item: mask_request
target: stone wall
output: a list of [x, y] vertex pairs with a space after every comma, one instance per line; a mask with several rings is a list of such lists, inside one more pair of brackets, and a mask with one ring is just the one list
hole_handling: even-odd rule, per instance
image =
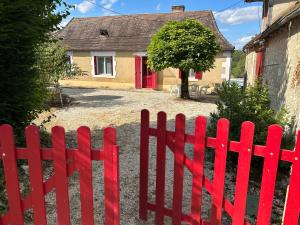
[[294, 78], [296, 74], [296, 70], [300, 57], [300, 17], [279, 30], [270, 37], [268, 38], [265, 55], [263, 79], [264, 83], [270, 86], [271, 106], [277, 110], [284, 106], [288, 109], [291, 115], [295, 117], [299, 129], [300, 127], [300, 87], [293, 84]]
[[288, 11], [290, 11], [290, 7], [291, 8], [296, 4], [297, 0], [273, 0], [273, 4], [272, 7], [269, 8], [269, 14], [267, 20], [268, 20], [267, 25], [271, 25], [273, 23], [280, 17]]
[[249, 85], [253, 85], [255, 82], [257, 77], [256, 74], [256, 65], [257, 53], [253, 50], [247, 54], [245, 64], [245, 68], [247, 75], [247, 84]]

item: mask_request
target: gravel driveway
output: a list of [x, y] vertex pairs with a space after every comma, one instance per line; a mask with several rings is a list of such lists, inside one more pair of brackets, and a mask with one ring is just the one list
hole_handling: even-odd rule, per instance
[[[144, 90], [136, 91], [102, 90], [100, 89], [64, 89], [64, 93], [74, 98], [74, 103], [70, 107], [54, 111], [55, 117], [45, 126], [50, 132], [51, 126], [60, 125], [66, 129], [67, 143], [70, 147], [76, 145], [76, 130], [79, 126], [84, 125], [88, 126], [92, 129], [93, 137], [93, 146], [100, 147], [102, 142], [101, 131], [106, 126], [111, 125], [117, 128], [117, 137], [120, 148], [120, 158], [121, 224], [153, 224], [153, 215], [150, 215], [149, 221], [145, 223], [138, 219], [138, 193], [139, 171], [139, 141], [140, 113], [142, 109], [150, 109], [151, 121], [152, 126], [155, 126], [156, 120], [156, 115], [159, 111], [163, 111], [167, 112], [169, 129], [174, 129], [174, 119], [177, 113], [185, 113], [188, 123], [188, 128], [192, 133], [193, 127], [193, 120], [198, 115], [209, 116], [210, 112], [214, 111], [216, 108], [215, 104], [181, 100], [170, 97], [168, 93]], [[96, 162], [94, 165], [94, 172], [95, 220], [96, 224], [103, 224], [103, 184], [102, 163]], [[78, 193], [79, 187], [76, 174], [70, 180], [70, 201], [72, 216], [72, 224], [80, 224], [80, 206]], [[167, 193], [166, 200], [167, 205], [171, 205], [173, 164], [172, 154], [168, 154], [166, 188], [171, 193]], [[150, 186], [149, 191], [150, 199], [155, 200], [154, 194], [155, 182], [155, 144], [152, 139], [151, 146], [151, 157]], [[47, 207], [49, 224], [56, 224], [55, 199], [55, 193], [53, 192], [47, 196]], [[189, 193], [190, 185], [185, 185], [185, 194]], [[188, 209], [188, 204], [185, 204], [185, 208]], [[41, 114], [41, 119], [46, 116]], [[190, 184], [187, 180], [185, 184]]]
[[[150, 113], [151, 126], [156, 127], [156, 116], [159, 111], [163, 111], [167, 112], [168, 118], [168, 130], [174, 130], [174, 119], [177, 113], [182, 113], [186, 115], [187, 123], [187, 131], [193, 134], [195, 117], [199, 115], [209, 116], [210, 112], [216, 110], [216, 106], [211, 103], [188, 101], [179, 100], [169, 96], [168, 93], [143, 90], [137, 91], [104, 90], [98, 89], [64, 89], [64, 93], [75, 99], [73, 104], [66, 108], [54, 111], [56, 117], [46, 124], [46, 128], [50, 131], [51, 127], [57, 125], [61, 125], [66, 129], [67, 143], [69, 147], [76, 146], [76, 130], [79, 126], [84, 125], [89, 126], [92, 130], [92, 143], [94, 147], [100, 147], [102, 144], [101, 130], [105, 127], [109, 125], [116, 127], [118, 144], [120, 147], [120, 187], [121, 209], [121, 224], [154, 224], [154, 214], [149, 212], [149, 220], [145, 222], [138, 220], [139, 145], [140, 115], [141, 109], [148, 109]], [[104, 224], [103, 193], [103, 163], [96, 161], [93, 165], [93, 173], [95, 213], [95, 224]], [[72, 224], [77, 225], [81, 224], [80, 219], [80, 209], [79, 194], [78, 173], [70, 178], [69, 190]], [[174, 162], [173, 155], [167, 150], [166, 175], [166, 206], [171, 208], [172, 202], [173, 176]], [[150, 138], [150, 160], [149, 183], [149, 201], [155, 201], [155, 140]], [[190, 209], [191, 181], [191, 174], [185, 169], [183, 212], [189, 213]], [[47, 211], [49, 224], [57, 224], [56, 216], [55, 193], [53, 190], [47, 197]], [[225, 194], [231, 201], [233, 200], [235, 172], [227, 172], [225, 182]], [[203, 196], [202, 218], [207, 219], [209, 216], [210, 202], [211, 198], [204, 189]], [[205, 173], [211, 180], [213, 176], [213, 160], [205, 160]], [[259, 190], [259, 184], [254, 183], [253, 185], [250, 183], [249, 193], [257, 193]], [[192, 145], [186, 145], [185, 153], [192, 158]], [[222, 220], [222, 224], [232, 224], [226, 215]], [[171, 224], [171, 220], [167, 217], [164, 224]], [[42, 120], [48, 115], [41, 115], [40, 120]], [[282, 204], [279, 204], [278, 208], [283, 208]], [[211, 155], [208, 155], [209, 159], [212, 159]]]

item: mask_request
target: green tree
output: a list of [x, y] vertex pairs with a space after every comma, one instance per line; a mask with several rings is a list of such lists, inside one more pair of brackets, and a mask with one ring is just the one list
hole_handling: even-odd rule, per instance
[[71, 60], [67, 54], [67, 49], [61, 45], [58, 41], [54, 40], [50, 40], [39, 45], [36, 51], [37, 55], [36, 66], [40, 75], [43, 84], [47, 86], [47, 87], [52, 86], [55, 88], [56, 93], [59, 93], [61, 104], [63, 107], [63, 102], [59, 80], [76, 76], [79, 76], [84, 74], [75, 63], [71, 64]]
[[245, 65], [246, 55], [243, 51], [239, 50], [235, 50], [233, 53], [232, 58], [232, 62], [231, 75], [235, 78], [243, 78], [245, 69]]
[[34, 66], [36, 63], [36, 49], [38, 45], [47, 41], [53, 32], [59, 29], [59, 25], [63, 19], [69, 14], [70, 6], [62, 0], [1, 0], [0, 3], [0, 93], [0, 124], [8, 123], [21, 130], [37, 116], [44, 108], [46, 88], [41, 79], [38, 69]]
[[181, 98], [189, 98], [188, 83], [188, 73], [190, 69], [194, 69], [194, 71], [206, 71], [213, 68], [216, 54], [219, 52], [220, 48], [219, 44], [217, 43], [216, 36], [210, 29], [201, 24], [198, 20], [192, 19], [187, 19], [183, 21], [172, 21], [168, 22], [155, 34], [153, 36], [147, 50], [148, 56], [148, 63], [150, 68], [159, 71], [168, 68], [179, 68], [182, 70], [181, 83]]

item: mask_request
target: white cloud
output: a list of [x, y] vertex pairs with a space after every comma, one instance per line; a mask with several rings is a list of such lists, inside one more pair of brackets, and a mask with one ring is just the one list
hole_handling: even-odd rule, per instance
[[258, 21], [261, 18], [262, 8], [261, 6], [250, 6], [248, 7], [232, 9], [229, 9], [222, 12], [214, 12], [214, 14], [217, 20], [221, 22], [221, 23], [233, 25], [240, 24], [248, 22]]
[[235, 45], [236, 48], [238, 49], [242, 49], [244, 45], [248, 43], [254, 36], [252, 35], [248, 36], [245, 36], [240, 38], [236, 40]]
[[88, 0], [90, 1], [85, 0], [79, 4], [75, 6], [78, 11], [84, 14], [88, 12], [94, 8], [95, 6], [96, 0]]
[[156, 9], [156, 11], [160, 11], [161, 9], [161, 4], [159, 4], [161, 3], [157, 4]]
[[117, 0], [101, 0], [101, 4], [104, 8], [109, 9], [107, 10], [103, 9], [103, 11], [102, 9], [103, 15], [114, 15], [116, 14], [109, 10], [111, 10], [112, 10], [113, 5], [119, 1]]

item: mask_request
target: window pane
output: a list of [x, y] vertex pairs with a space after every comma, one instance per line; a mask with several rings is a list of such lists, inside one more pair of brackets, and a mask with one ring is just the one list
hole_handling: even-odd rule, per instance
[[190, 69], [189, 72], [189, 77], [194, 78], [195, 77], [195, 73], [193, 69]]
[[112, 74], [110, 75], [114, 74], [112, 72], [112, 57], [106, 57], [106, 74]]
[[104, 57], [97, 57], [98, 67], [98, 74], [104, 74], [105, 73], [104, 68]]

